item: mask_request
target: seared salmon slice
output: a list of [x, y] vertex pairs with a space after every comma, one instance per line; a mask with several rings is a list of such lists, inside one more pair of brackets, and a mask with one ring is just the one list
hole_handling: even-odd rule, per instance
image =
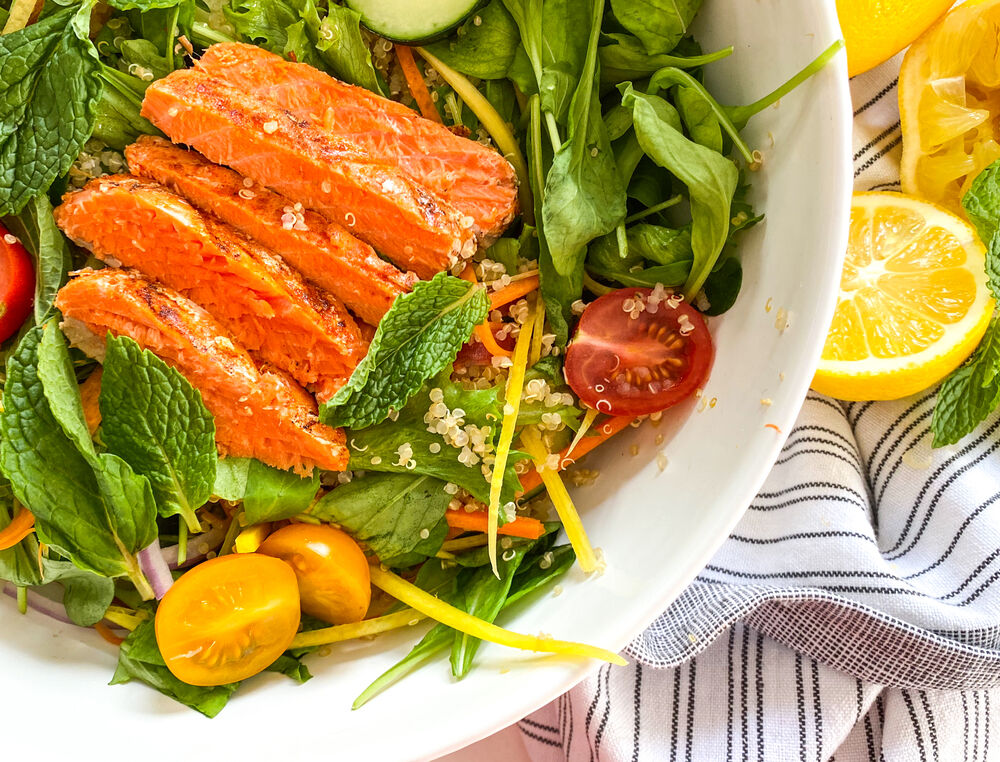
[[151, 84], [145, 95], [141, 113], [175, 142], [190, 145], [212, 161], [227, 166], [345, 227], [398, 265], [426, 279], [475, 253], [476, 244], [472, 220], [429, 192], [383, 156], [369, 153], [347, 138], [336, 138], [285, 111], [195, 69], [179, 70]]
[[315, 401], [285, 373], [265, 364], [257, 364], [220, 323], [179, 293], [149, 280], [135, 270], [107, 268], [80, 271], [58, 293], [56, 303], [64, 317], [63, 329], [73, 344], [101, 360], [106, 335], [128, 336], [178, 370], [201, 393], [206, 407], [215, 418], [217, 447], [222, 455], [256, 458], [272, 466], [305, 474], [315, 469], [344, 470], [349, 460], [343, 431], [320, 423]]
[[304, 282], [301, 276], [275, 255], [210, 216], [202, 215], [183, 199], [159, 185], [123, 174], [94, 179], [84, 189], [68, 194], [55, 213], [57, 223], [70, 238], [91, 249], [96, 256], [109, 263], [132, 267], [176, 290], [205, 309], [230, 330], [247, 349], [287, 372], [322, 398], [328, 398], [343, 385], [367, 351], [367, 345], [347, 309], [330, 295]]
[[346, 229], [309, 210], [296, 211], [294, 203], [230, 169], [210, 162], [200, 154], [154, 136], [142, 136], [138, 142], [126, 148], [125, 153], [131, 172], [162, 184], [187, 200], [195, 207], [226, 222], [279, 255], [308, 279], [337, 297], [366, 322], [376, 326], [399, 294], [409, 292], [416, 277], [413, 273], [404, 273], [380, 258], [370, 246], [351, 235]]
[[307, 120], [334, 136], [348, 138], [373, 155], [385, 157], [461, 212], [472, 217], [478, 234], [487, 241], [497, 238], [517, 214], [517, 180], [512, 166], [500, 153], [475, 141], [454, 134], [445, 126], [424, 118], [410, 108], [364, 89], [341, 82], [307, 64], [292, 62], [256, 46], [239, 43], [222, 43], [211, 46], [196, 63], [196, 68], [220, 79], [244, 92], [272, 102], [300, 119]]

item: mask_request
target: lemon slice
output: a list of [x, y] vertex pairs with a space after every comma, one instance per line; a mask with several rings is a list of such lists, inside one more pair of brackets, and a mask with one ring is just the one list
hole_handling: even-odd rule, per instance
[[912, 42], [953, 5], [953, 0], [837, 0], [836, 6], [847, 50], [849, 77], [865, 72], [896, 54]]
[[987, 166], [1000, 157], [1000, 132], [998, 126], [1000, 105], [1000, 0], [972, 0], [954, 9], [918, 39], [906, 53], [899, 77], [899, 96], [903, 149], [900, 173], [902, 192], [935, 202], [963, 216], [960, 201], [975, 177]]
[[986, 330], [994, 309], [985, 274], [985, 250], [970, 224], [939, 206], [903, 195], [891, 193], [857, 193], [852, 204], [848, 250], [841, 282], [840, 297], [813, 384], [814, 390], [843, 400], [897, 399], [932, 386], [961, 364], [975, 349]]

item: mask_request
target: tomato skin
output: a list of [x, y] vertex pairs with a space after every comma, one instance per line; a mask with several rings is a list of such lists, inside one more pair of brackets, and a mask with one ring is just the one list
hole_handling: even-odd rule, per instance
[[[615, 416], [639, 416], [661, 411], [683, 401], [703, 385], [712, 364], [714, 353], [711, 337], [701, 314], [677, 297], [654, 298], [652, 288], [625, 288], [602, 296], [587, 306], [579, 322], [575, 336], [567, 349], [564, 370], [567, 382], [583, 403], [599, 412]], [[645, 308], [653, 304], [653, 313]]]
[[155, 629], [158, 644], [169, 671], [182, 682], [198, 686], [211, 686], [240, 681], [263, 671], [289, 647], [298, 629], [301, 616], [298, 588], [294, 571], [280, 560], [259, 554], [236, 554], [211, 559], [189, 570], [165, 594], [156, 612]]
[[368, 560], [356, 542], [342, 530], [326, 525], [301, 524], [289, 525], [271, 534], [258, 549], [259, 553], [280, 558], [293, 569], [298, 580], [302, 611], [333, 625], [362, 621], [371, 601], [371, 586]]
[[[32, 259], [21, 243], [0, 224], [0, 341], [4, 341], [14, 335], [31, 313], [34, 298], [35, 274]], [[12, 244], [9, 239], [15, 239]]]

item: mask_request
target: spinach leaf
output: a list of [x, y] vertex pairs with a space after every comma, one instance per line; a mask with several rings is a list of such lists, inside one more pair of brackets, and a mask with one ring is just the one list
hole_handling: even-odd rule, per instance
[[492, 0], [488, 4], [447, 39], [427, 45], [427, 49], [446, 64], [466, 75], [488, 80], [502, 79], [506, 77], [520, 44], [520, 35], [516, 24], [501, 0]]
[[733, 51], [732, 46], [709, 54], [686, 56], [662, 54], [649, 55], [639, 39], [631, 35], [613, 34], [604, 36], [610, 43], [599, 48], [601, 83], [616, 85], [623, 82], [642, 79], [665, 67], [674, 67], [686, 69], [696, 68], [728, 57]]
[[383, 95], [389, 94], [381, 82], [372, 63], [371, 53], [362, 35], [360, 26], [361, 14], [346, 6], [329, 3], [327, 14], [321, 21], [312, 0], [305, 0], [302, 15], [313, 35], [317, 49], [329, 72], [340, 79]]
[[96, 51], [89, 38], [90, 3], [84, 3], [79, 9], [67, 8], [45, 17], [21, 30], [0, 37], [0, 216], [20, 212], [30, 200], [44, 192], [56, 177], [66, 172], [93, 131], [97, 103], [101, 95], [100, 64]]
[[[46, 331], [59, 334], [53, 320], [28, 332], [8, 361], [3, 411], [0, 415], [0, 467], [11, 483], [15, 496], [35, 513], [38, 538], [72, 560], [79, 567], [109, 577], [128, 575], [140, 585], [144, 585], [134, 554], [156, 538], [155, 507], [148, 482], [132, 473], [124, 462], [112, 455], [97, 456], [79, 434], [83, 413], [73, 409], [60, 381], [69, 374], [66, 345], [53, 340], [46, 343], [47, 364], [54, 366], [48, 374], [51, 390], [47, 389], [40, 372], [42, 336]], [[54, 409], [49, 400], [49, 395], [58, 400]]]
[[55, 224], [52, 207], [47, 197], [42, 194], [29, 201], [20, 214], [15, 217], [4, 218], [4, 226], [17, 237], [34, 259], [36, 279], [34, 306], [35, 324], [41, 324], [52, 314], [54, 301], [57, 291], [66, 283], [72, 260], [67, 240]]
[[181, 515], [193, 533], [201, 530], [195, 511], [210, 498], [215, 476], [217, 457], [214, 420], [204, 405], [200, 393], [179, 373], [150, 352], [142, 350], [133, 339], [108, 337], [100, 397], [103, 440], [108, 449], [121, 457], [138, 473], [150, 480], [160, 516]]
[[247, 490], [247, 484], [250, 465], [253, 459], [228, 457], [217, 460], [216, 475], [211, 496], [224, 500], [235, 502], [242, 500]]
[[611, 231], [625, 218], [626, 210], [624, 189], [601, 115], [595, 78], [597, 51], [603, 5], [599, 0], [592, 0], [593, 13], [589, 20], [590, 36], [585, 59], [573, 97], [568, 142], [556, 152], [545, 183], [542, 217], [546, 241], [554, 268], [558, 274], [565, 277], [579, 271], [589, 242]]
[[611, 6], [616, 18], [623, 27], [637, 37], [649, 54], [663, 54], [671, 52], [688, 32], [689, 27], [701, 5], [701, 0], [611, 0]]
[[711, 316], [720, 315], [727, 311], [734, 305], [742, 285], [743, 272], [740, 260], [735, 256], [728, 256], [721, 259], [718, 265], [708, 277], [704, 284], [703, 290], [709, 306], [703, 310], [704, 314]]
[[[448, 530], [442, 519], [452, 496], [444, 491], [445, 483], [432, 477], [398, 474], [374, 474], [357, 479], [335, 488], [318, 501], [308, 513], [318, 519], [343, 525], [354, 537], [367, 544], [382, 561], [410, 553], [423, 541], [433, 542], [439, 548]], [[428, 536], [420, 537], [424, 531]]]
[[[0, 551], [0, 579], [22, 587], [36, 586], [42, 584], [42, 576], [37, 559], [38, 555], [38, 543], [32, 534], [19, 543], [8, 549]], [[10, 484], [4, 479], [0, 478], [0, 530], [6, 528], [16, 513], [15, 500]]]
[[367, 354], [344, 387], [322, 407], [321, 416], [325, 423], [334, 426], [348, 426], [359, 429], [381, 422], [393, 409], [400, 410], [423, 383], [453, 362], [459, 350], [469, 338], [475, 325], [486, 319], [490, 302], [484, 288], [440, 272], [432, 280], [418, 282], [411, 293], [400, 296], [380, 322]]
[[[519, 600], [534, 592], [553, 580], [566, 573], [573, 565], [576, 559], [575, 553], [570, 545], [562, 545], [548, 550], [548, 546], [533, 549], [529, 557], [525, 559], [518, 571], [512, 584], [511, 591], [504, 605], [504, 609], [514, 604]], [[551, 556], [546, 557], [547, 552], [551, 552]]]
[[578, 267], [566, 275], [560, 274], [555, 266], [543, 231], [539, 230], [538, 236], [539, 248], [539, 264], [540, 292], [546, 307], [547, 319], [559, 345], [564, 346], [569, 339], [570, 324], [573, 319], [571, 304], [583, 295], [583, 267]]
[[987, 247], [986, 270], [990, 289], [995, 299], [1000, 299], [1000, 237], [997, 232], [1000, 228], [1000, 160], [994, 162], [976, 176], [970, 188], [962, 198], [962, 206], [970, 220], [976, 228], [981, 240]]
[[44, 559], [42, 564], [43, 572], [43, 584], [56, 580], [63, 588], [64, 592], [62, 601], [69, 619], [78, 625], [88, 627], [102, 620], [115, 595], [115, 585], [111, 579], [82, 570], [70, 562]]
[[[425, 420], [433, 403], [430, 397], [430, 388], [424, 387], [400, 412], [397, 418], [366, 429], [349, 432], [351, 468], [385, 472], [426, 474], [461, 486], [483, 502], [488, 502], [490, 486], [478, 459], [486, 452], [476, 455], [476, 462], [466, 465], [458, 460], [465, 447], [472, 448], [472, 441], [456, 447], [433, 429], [438, 422]], [[484, 441], [494, 446], [499, 433], [502, 414], [501, 388], [466, 390], [449, 381], [447, 370], [433, 381], [433, 388], [441, 390], [443, 405], [448, 409], [451, 421], [464, 429], [474, 425], [484, 437]], [[508, 465], [502, 496], [504, 502], [512, 500], [520, 487], [513, 465], [516, 455]], [[405, 455], [407, 446], [411, 452], [408, 458], [401, 458], [400, 447]], [[462, 411], [460, 416], [453, 415], [455, 410]]]
[[[676, 287], [682, 285], [689, 275], [693, 259], [690, 227], [675, 229], [642, 223], [629, 227], [626, 232], [628, 252], [624, 260], [619, 254], [617, 238], [612, 234], [598, 239], [589, 248], [586, 262], [587, 270], [604, 279], [618, 282], [625, 286], [652, 287], [659, 283], [667, 287]], [[644, 260], [657, 263], [654, 267], [643, 267]]]
[[267, 667], [265, 671], [280, 673], [292, 679], [301, 685], [314, 677], [302, 660], [302, 656], [293, 656], [287, 652], [278, 657], [278, 659]]
[[279, 470], [256, 460], [250, 460], [247, 472], [245, 492], [243, 496], [243, 505], [245, 520], [248, 525], [268, 521], [274, 521], [289, 518], [305, 511], [312, 503], [319, 488], [320, 477], [318, 471], [311, 477], [303, 478], [292, 472]]
[[433, 658], [444, 650], [453, 639], [453, 630], [442, 624], [437, 624], [417, 643], [405, 657], [374, 680], [355, 700], [352, 705], [352, 709], [358, 709], [370, 700]]
[[111, 685], [124, 684], [136, 678], [178, 702], [192, 708], [209, 717], [215, 717], [224, 707], [240, 683], [209, 687], [200, 687], [181, 682], [168, 669], [156, 642], [153, 621], [146, 621], [139, 625], [120, 646], [118, 666], [111, 681]]
[[[144, 134], [158, 135], [162, 134], [148, 121], [140, 115], [142, 100], [148, 83], [140, 79], [107, 66], [103, 66], [101, 76], [104, 86], [101, 98], [98, 104], [93, 137], [118, 150], [122, 150]], [[143, 61], [142, 65], [151, 69], [155, 76], [163, 76], [171, 70], [164, 57], [161, 70], [150, 61]], [[130, 57], [123, 43], [123, 55], [127, 61]], [[152, 46], [148, 41], [141, 41]]]
[[946, 378], [939, 390], [932, 420], [933, 446], [938, 447], [955, 443], [973, 431], [1000, 403], [1000, 318], [994, 317], [978, 348], [969, 361]]
[[722, 126], [711, 106], [694, 87], [677, 87], [674, 97], [675, 104], [690, 138], [695, 142], [718, 153], [723, 153], [723, 143]]
[[582, 32], [593, 28], [592, 9], [599, 13], [604, 4], [598, 0], [543, 0], [541, 15], [541, 57], [542, 73], [539, 85], [542, 109], [554, 115], [558, 125], [568, 125], [571, 130], [576, 114], [570, 114], [571, 103], [581, 83], [591, 81], [586, 72], [588, 49], [588, 35]]
[[630, 83], [623, 88], [623, 105], [632, 109], [636, 135], [644, 152], [688, 187], [692, 220], [692, 247], [694, 258], [691, 272], [684, 286], [685, 295], [690, 298], [698, 293], [714, 266], [727, 240], [730, 226], [730, 210], [739, 179], [738, 169], [730, 159], [688, 139], [675, 126], [678, 117], [675, 109], [664, 99], [635, 91]]
[[[464, 611], [492, 624], [503, 607], [510, 591], [514, 576], [530, 546], [506, 549], [498, 563], [498, 569], [495, 575], [491, 566], [483, 566], [472, 571], [468, 579], [459, 583], [460, 591], [464, 600], [461, 606]], [[455, 631], [450, 659], [453, 676], [458, 679], [463, 678], [471, 668], [474, 657], [481, 643], [480, 639]]]

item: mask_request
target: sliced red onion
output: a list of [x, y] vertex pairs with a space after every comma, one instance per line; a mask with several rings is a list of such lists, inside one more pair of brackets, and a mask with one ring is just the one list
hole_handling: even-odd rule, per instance
[[173, 578], [168, 564], [163, 555], [158, 538], [137, 554], [140, 568], [150, 584], [157, 600], [161, 599], [173, 584]]
[[[184, 562], [185, 566], [201, 560], [207, 552], [217, 549], [224, 541], [227, 529], [226, 524], [219, 527], [214, 528], [207, 532], [189, 537], [188, 544], [188, 555]], [[161, 550], [162, 557], [171, 569], [178, 569], [179, 546], [174, 545]]]
[[[34, 592], [26, 591], [26, 598], [28, 607], [59, 621], [66, 624], [74, 624], [69, 618], [62, 603], [52, 600]], [[13, 598], [17, 599], [17, 587], [8, 583], [4, 583], [2, 588], [4, 593]]]

